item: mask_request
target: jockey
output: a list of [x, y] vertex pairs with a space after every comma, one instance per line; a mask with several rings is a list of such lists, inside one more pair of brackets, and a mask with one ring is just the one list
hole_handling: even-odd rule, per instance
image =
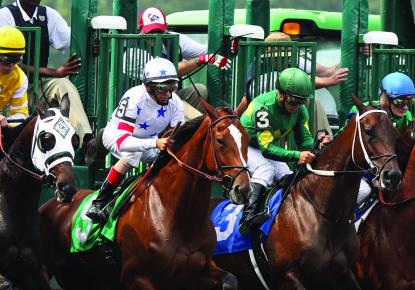
[[[241, 118], [241, 122], [251, 138], [251, 143], [248, 147], [248, 168], [252, 176], [251, 183], [252, 189], [248, 203], [245, 207], [240, 223], [240, 234], [248, 234], [252, 227], [261, 223], [268, 217], [262, 207], [266, 197], [265, 190], [267, 186], [271, 186], [275, 178], [280, 179], [284, 176], [292, 173], [285, 161], [297, 161], [301, 164], [310, 163], [316, 156], [308, 150], [312, 148], [314, 141], [310, 133], [308, 125], [308, 113], [305, 105], [313, 92], [312, 84], [309, 76], [302, 70], [298, 68], [287, 68], [281, 72], [276, 82], [276, 90], [260, 95], [253, 100]], [[279, 146], [277, 142], [285, 137], [293, 131], [297, 146], [303, 151], [289, 150]]]
[[108, 215], [102, 210], [111, 199], [115, 190], [119, 185], [130, 168], [139, 166], [140, 161], [152, 162], [160, 150], [165, 150], [173, 141], [168, 138], [158, 138], [159, 134], [168, 126], [174, 127], [179, 122], [184, 122], [183, 101], [174, 93], [177, 89], [179, 80], [173, 63], [163, 58], [156, 58], [151, 60], [145, 65], [142, 76], [143, 84], [130, 89], [124, 94], [106, 127], [103, 134], [103, 144], [119, 161], [112, 167], [95, 200], [86, 215], [94, 221], [102, 223], [106, 221]]
[[[406, 128], [413, 128], [413, 117], [411, 113], [408, 109], [414, 103], [415, 89], [413, 81], [406, 75], [400, 72], [394, 72], [387, 75], [382, 79], [379, 91], [379, 102], [372, 102], [372, 105], [379, 106], [388, 113], [395, 127], [400, 131], [404, 130]], [[371, 188], [364, 177], [361, 182], [357, 200], [357, 203], [360, 204], [371, 194]], [[354, 105], [349, 113], [349, 119], [359, 110]]]
[[7, 118], [0, 114], [0, 124], [3, 128], [8, 125], [7, 120], [16, 119], [23, 119], [27, 118], [29, 112], [27, 99], [28, 79], [23, 71], [16, 64], [22, 61], [22, 56], [25, 52], [25, 39], [22, 33], [16, 28], [9, 26], [0, 27], [0, 110], [3, 110], [8, 105]]

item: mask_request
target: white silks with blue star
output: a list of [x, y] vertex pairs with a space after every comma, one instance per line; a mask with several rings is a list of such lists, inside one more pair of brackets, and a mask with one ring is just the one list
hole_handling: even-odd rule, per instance
[[174, 92], [167, 105], [160, 105], [149, 95], [144, 85], [140, 85], [130, 89], [124, 94], [105, 129], [103, 137], [104, 146], [112, 152], [117, 157], [123, 152], [140, 152], [156, 148], [156, 144], [157, 136], [167, 127], [175, 127], [179, 121], [184, 123], [184, 115], [183, 102]]

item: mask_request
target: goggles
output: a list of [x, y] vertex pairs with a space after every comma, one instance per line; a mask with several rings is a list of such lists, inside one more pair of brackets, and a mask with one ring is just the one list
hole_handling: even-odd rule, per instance
[[291, 105], [301, 105], [306, 103], [308, 99], [302, 98], [295, 97], [287, 93], [284, 93], [286, 102]]
[[6, 65], [14, 65], [21, 62], [22, 60], [22, 56], [20, 55], [16, 56], [6, 55], [0, 55], [0, 62]]
[[394, 105], [400, 107], [402, 107], [406, 105], [409, 106], [413, 105], [414, 101], [414, 96], [410, 96], [403, 98], [395, 98], [393, 99], [388, 96], [390, 102]]
[[151, 86], [155, 91], [162, 92], [175, 92], [178, 88], [178, 83], [174, 82], [176, 83], [161, 83], [151, 84]]

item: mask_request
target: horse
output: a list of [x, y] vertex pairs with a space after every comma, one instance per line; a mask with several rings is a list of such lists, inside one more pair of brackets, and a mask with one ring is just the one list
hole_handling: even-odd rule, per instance
[[50, 275], [55, 275], [58, 282], [64, 289], [126, 289], [130, 290], [179, 289], [237, 289], [238, 285], [236, 278], [231, 274], [218, 268], [211, 259], [215, 248], [216, 235], [209, 217], [208, 207], [213, 182], [221, 183], [226, 189], [231, 189], [230, 196], [235, 202], [243, 203], [247, 200], [250, 189], [250, 180], [246, 165], [249, 138], [239, 121], [239, 117], [245, 109], [247, 104], [245, 98], [235, 111], [225, 108], [215, 108], [203, 101], [206, 114], [182, 125], [173, 136], [174, 144], [169, 154], [163, 154], [142, 184], [133, 190], [134, 195], [127, 209], [120, 217], [117, 225], [113, 251], [118, 258], [118, 267], [107, 262], [103, 253], [109, 249], [104, 245], [85, 252], [70, 254], [71, 241], [70, 237], [72, 219], [81, 202], [91, 191], [77, 192], [70, 206], [60, 207], [53, 199], [40, 208], [45, 243], [48, 247], [48, 255], [45, 260]]
[[[67, 119], [69, 115], [69, 103], [66, 97], [60, 111], [56, 109], [45, 109], [39, 106], [37, 107], [38, 117], [32, 116], [25, 120], [18, 130], [20, 132], [14, 142], [7, 141], [4, 143], [12, 143], [7, 154], [0, 143], [0, 149], [4, 156], [0, 163], [0, 289], [14, 289], [27, 290], [32, 289], [43, 290], [50, 289], [41, 263], [39, 223], [38, 209], [42, 183], [47, 184], [55, 189], [56, 195], [62, 201], [67, 201], [76, 191], [72, 169], [75, 146], [78, 141], [74, 130]], [[38, 171], [45, 174], [39, 175]]]
[[363, 289], [375, 289], [404, 290], [415, 289], [415, 265], [413, 255], [415, 247], [413, 242], [415, 238], [414, 230], [415, 210], [415, 190], [413, 187], [413, 181], [415, 177], [415, 139], [411, 138], [404, 138], [402, 142], [397, 142], [396, 151], [402, 154], [404, 174], [402, 184], [398, 191], [390, 192], [380, 192], [379, 196], [380, 202], [374, 206], [366, 221], [363, 222], [359, 229], [358, 234], [360, 238], [360, 251], [359, 258], [355, 266], [355, 272], [359, 283]]
[[230, 254], [216, 255], [214, 260], [218, 266], [235, 274], [241, 285], [240, 289], [337, 289], [360, 289], [351, 270], [358, 253], [358, 241], [353, 223], [355, 206], [362, 172], [364, 167], [375, 174], [381, 185], [390, 189], [396, 189], [400, 182], [401, 176], [394, 151], [394, 143], [397, 133], [386, 113], [369, 106], [364, 107], [358, 99], [353, 99], [360, 113], [355, 115], [344, 130], [328, 145], [324, 147], [313, 164], [307, 166], [308, 172], [295, 183], [289, 190], [278, 214], [273, 221], [268, 236], [262, 240], [262, 248], [267, 257], [263, 273], [257, 276], [259, 266], [253, 267], [250, 260], [250, 253], [244, 251]]

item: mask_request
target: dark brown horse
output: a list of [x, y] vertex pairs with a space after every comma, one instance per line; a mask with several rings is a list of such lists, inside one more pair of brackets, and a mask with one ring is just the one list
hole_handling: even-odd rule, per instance
[[193, 120], [181, 127], [173, 137], [175, 141], [173, 150], [178, 159], [185, 164], [183, 169], [178, 161], [167, 155], [156, 163], [147, 180], [135, 190], [135, 199], [120, 218], [117, 226], [115, 252], [119, 254], [120, 267], [118, 271], [105, 261], [105, 247], [98, 248], [78, 254], [69, 254], [71, 223], [74, 214], [87, 192], [79, 192], [70, 206], [60, 206], [54, 201], [50, 201], [41, 208], [45, 237], [44, 241], [48, 246], [47, 266], [50, 273], [56, 275], [58, 281], [64, 289], [116, 289], [120, 288], [133, 290], [176, 289], [237, 289], [237, 280], [233, 275], [218, 268], [212, 260], [216, 242], [214, 229], [211, 223], [208, 210], [213, 179], [222, 180], [232, 189], [231, 196], [236, 200], [245, 201], [250, 190], [249, 176], [246, 168], [248, 136], [240, 124], [239, 117], [247, 105], [245, 101], [234, 111], [224, 108], [214, 108], [203, 101], [207, 115]]
[[363, 289], [406, 290], [415, 289], [415, 261], [414, 257], [415, 247], [415, 189], [414, 185], [415, 175], [415, 147], [413, 147], [415, 139], [398, 143], [396, 151], [402, 152], [404, 171], [402, 186], [395, 192], [389, 192], [381, 193], [382, 199], [386, 199], [383, 204], [379, 203], [375, 206], [365, 222], [361, 226], [358, 233], [361, 242], [360, 249], [360, 255], [356, 267], [356, 276]]
[[[371, 169], [377, 176], [383, 185], [390, 189], [394, 189], [400, 184], [401, 174], [394, 154], [394, 143], [397, 133], [386, 113], [371, 107], [365, 107], [355, 99], [360, 115], [354, 116], [349, 124], [344, 130], [331, 144], [326, 146], [313, 165], [315, 169], [309, 168], [311, 172], [302, 178], [292, 187], [279, 212], [263, 245], [268, 259], [268, 289], [322, 289], [326, 290], [359, 289], [351, 269], [357, 257], [358, 251], [358, 242], [353, 222], [355, 205], [361, 177], [359, 173], [360, 168]], [[247, 251], [235, 254], [219, 255], [214, 258], [216, 264], [237, 276], [242, 289], [264, 289], [254, 271]]]
[[[39, 116], [35, 118], [30, 118], [23, 124], [23, 128], [10, 148], [0, 163], [0, 289], [13, 289], [17, 287], [21, 290], [43, 290], [50, 289], [42, 267], [40, 250], [39, 221], [38, 208], [42, 182], [47, 181], [53, 186], [60, 197], [71, 196], [76, 192], [72, 171], [74, 148], [72, 144], [78, 140], [72, 137], [74, 130], [70, 125], [67, 119], [56, 109], [43, 110], [40, 106], [38, 110]], [[66, 99], [63, 103], [62, 113], [68, 118], [69, 104]], [[65, 134], [65, 138], [59, 138], [56, 134]], [[44, 176], [37, 173], [43, 172]]]

